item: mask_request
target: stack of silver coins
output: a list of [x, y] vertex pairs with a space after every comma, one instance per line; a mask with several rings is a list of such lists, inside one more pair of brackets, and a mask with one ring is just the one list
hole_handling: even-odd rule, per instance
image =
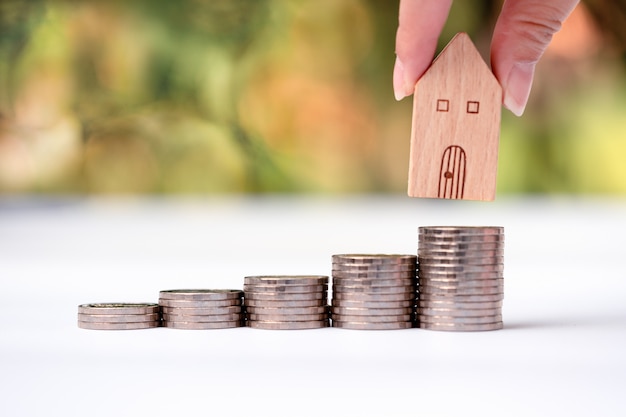
[[346, 254], [332, 256], [332, 279], [333, 277], [331, 315], [333, 327], [363, 330], [381, 330], [404, 329], [413, 327], [413, 316], [416, 300], [416, 255], [383, 255]]
[[180, 289], [176, 290], [164, 290], [159, 292], [159, 304], [161, 308], [163, 323], [163, 327], [194, 330], [217, 329], [222, 329], [240, 327], [244, 325], [244, 317], [242, 303], [243, 291], [234, 289]]
[[328, 276], [319, 275], [307, 276], [248, 276], [244, 278], [244, 300], [246, 310], [247, 324], [251, 328], [281, 330], [315, 329], [329, 326], [328, 299], [327, 293], [328, 287]]
[[435, 330], [460, 331], [478, 331], [495, 330], [503, 328], [502, 315], [502, 303], [504, 295], [503, 273], [504, 229], [500, 227], [419, 227], [418, 263], [418, 280], [419, 296], [417, 312], [417, 318], [420, 328]]
[[97, 330], [124, 330], [143, 329], [159, 327], [161, 321], [158, 304], [148, 303], [97, 303], [93, 304], [83, 304], [78, 306], [78, 328]]

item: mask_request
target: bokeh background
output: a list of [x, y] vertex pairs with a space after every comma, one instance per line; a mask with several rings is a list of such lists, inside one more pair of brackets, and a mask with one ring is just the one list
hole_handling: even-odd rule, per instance
[[[412, 99], [395, 102], [391, 84], [398, 2], [375, 0], [108, 0], [0, 0], [0, 193], [177, 194], [299, 192], [332, 193], [406, 193]], [[626, 2], [622, 0], [584, 0], [559, 32], [538, 67], [535, 83], [525, 115], [519, 119], [503, 109], [497, 193], [626, 194]], [[439, 43], [442, 48], [457, 31], [468, 32], [487, 61], [491, 32], [502, 1], [456, 1]]]

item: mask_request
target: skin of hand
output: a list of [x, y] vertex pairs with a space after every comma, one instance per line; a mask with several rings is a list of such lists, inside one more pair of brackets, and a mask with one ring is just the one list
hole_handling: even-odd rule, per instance
[[[580, 0], [505, 0], [494, 30], [491, 45], [491, 66], [493, 72], [503, 89], [503, 105], [517, 116], [521, 116], [526, 106], [531, 88], [536, 65], [555, 34]], [[399, 15], [399, 24], [396, 37], [396, 59], [393, 75], [393, 86], [396, 101], [412, 94], [416, 83], [430, 65], [435, 53], [438, 40], [452, 4], [452, 0], [400, 0]]]

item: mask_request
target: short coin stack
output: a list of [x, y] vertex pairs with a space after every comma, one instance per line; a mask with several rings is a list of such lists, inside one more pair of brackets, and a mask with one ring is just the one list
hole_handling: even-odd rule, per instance
[[319, 275], [307, 276], [297, 275], [295, 276], [248, 276], [244, 278], [244, 296], [247, 320], [247, 325], [252, 328], [280, 330], [293, 330], [322, 328], [329, 326], [328, 302], [327, 292], [328, 286], [328, 276]]
[[420, 328], [435, 330], [462, 331], [480, 331], [501, 329], [503, 325], [501, 311], [503, 296], [503, 267], [504, 231], [502, 227], [419, 227], [418, 265], [418, 281], [419, 295], [417, 317]]
[[333, 327], [363, 330], [381, 330], [404, 329], [413, 327], [413, 315], [416, 299], [416, 255], [378, 255], [346, 254], [344, 255], [333, 255], [332, 260], [333, 291], [331, 313]]
[[242, 307], [243, 291], [231, 289], [180, 289], [178, 290], [165, 290], [159, 292], [159, 304], [161, 308], [164, 327], [180, 329], [192, 329], [196, 330], [233, 328], [242, 326], [244, 317]]
[[159, 327], [161, 321], [158, 304], [148, 303], [96, 303], [92, 304], [83, 304], [78, 306], [78, 328], [97, 330], [126, 330], [143, 329]]

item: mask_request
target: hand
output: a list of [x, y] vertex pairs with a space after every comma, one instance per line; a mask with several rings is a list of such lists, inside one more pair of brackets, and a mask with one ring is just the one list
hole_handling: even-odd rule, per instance
[[[503, 105], [517, 116], [522, 115], [526, 106], [532, 83], [535, 66], [560, 26], [580, 0], [505, 0], [502, 10], [495, 27], [491, 45], [491, 60], [492, 70], [503, 89]], [[399, 17], [399, 25], [396, 38], [396, 59], [393, 76], [394, 93], [397, 100], [413, 94], [414, 86], [430, 65], [437, 47], [437, 42], [451, 7], [452, 0], [400, 0]]]

